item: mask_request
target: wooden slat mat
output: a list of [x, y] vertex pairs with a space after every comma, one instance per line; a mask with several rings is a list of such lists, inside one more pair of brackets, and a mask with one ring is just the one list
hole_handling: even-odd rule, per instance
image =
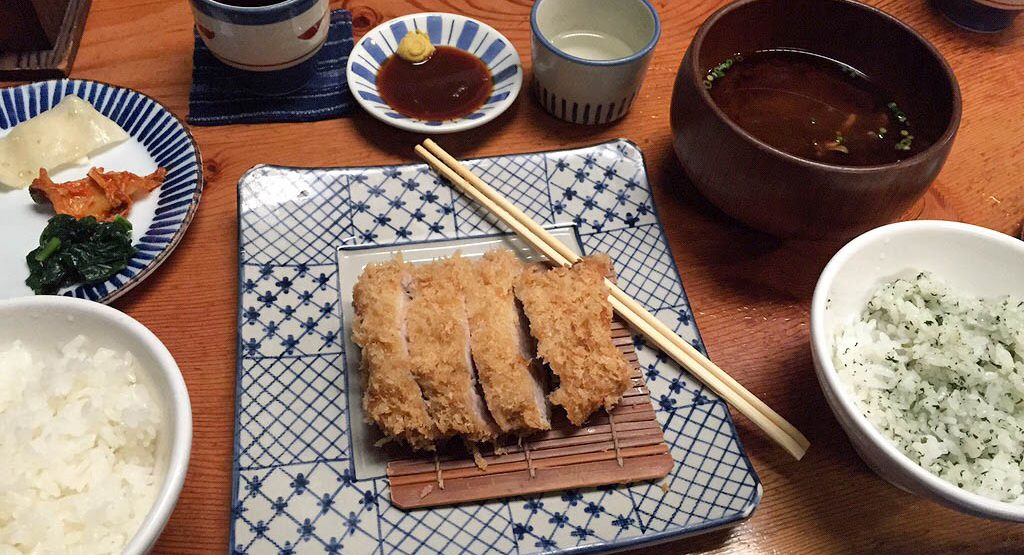
[[506, 497], [516, 495], [660, 479], [670, 472], [674, 463], [663, 437], [662, 429], [656, 418], [637, 358], [629, 329], [616, 318], [613, 322], [613, 339], [633, 368], [633, 385], [609, 415], [603, 411], [596, 414], [582, 427], [574, 427], [568, 422], [560, 408], [554, 406], [552, 430], [503, 446], [496, 451], [489, 449], [482, 454], [487, 464], [485, 471], [478, 468], [471, 455], [460, 449], [441, 450], [437, 459], [428, 454], [402, 452], [388, 463], [388, 473], [392, 504], [404, 509], [411, 509]]

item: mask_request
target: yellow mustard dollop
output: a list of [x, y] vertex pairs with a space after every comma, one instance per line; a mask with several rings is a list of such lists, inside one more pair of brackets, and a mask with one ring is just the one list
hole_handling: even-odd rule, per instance
[[407, 61], [414, 63], [425, 61], [434, 53], [435, 49], [431, 43], [427, 32], [416, 30], [408, 33], [399, 43], [396, 53], [399, 57]]

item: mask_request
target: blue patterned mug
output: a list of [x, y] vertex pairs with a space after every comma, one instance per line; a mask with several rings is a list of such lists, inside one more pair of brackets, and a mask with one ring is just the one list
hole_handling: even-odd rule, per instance
[[330, 23], [329, 0], [191, 0], [197, 30], [202, 40], [217, 59], [237, 70], [237, 77], [244, 87], [261, 94], [281, 94], [301, 88], [315, 73], [315, 56], [326, 42]]
[[970, 31], [989, 33], [999, 32], [1008, 28], [1016, 17], [1024, 10], [1024, 0], [932, 0], [933, 5], [951, 21], [957, 25]]
[[627, 113], [639, 90], [652, 54], [660, 35], [660, 23], [657, 13], [648, 0], [535, 0], [531, 14], [533, 77], [533, 90], [542, 106], [554, 116], [573, 123], [602, 124], [617, 120]]

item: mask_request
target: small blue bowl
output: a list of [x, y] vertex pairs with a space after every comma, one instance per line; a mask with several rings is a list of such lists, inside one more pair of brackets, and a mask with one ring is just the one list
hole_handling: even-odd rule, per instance
[[983, 33], [993, 33], [1002, 31], [1009, 27], [1024, 7], [1023, 5], [993, 0], [982, 2], [971, 0], [933, 0], [933, 5], [948, 19], [955, 24], [966, 30]]
[[[392, 126], [409, 131], [432, 134], [450, 133], [475, 128], [492, 120], [503, 112], [514, 102], [520, 91], [523, 79], [520, 57], [511, 42], [495, 29], [479, 21], [460, 15], [445, 13], [418, 13], [395, 18], [372, 29], [355, 45], [348, 61], [347, 79], [350, 90], [361, 106], [372, 116]], [[411, 30], [425, 30], [433, 44], [459, 48], [480, 58], [487, 66], [492, 76], [493, 88], [491, 95], [477, 111], [457, 119], [438, 121], [417, 119], [401, 114], [385, 102], [377, 90], [376, 78], [380, 65], [394, 53], [400, 40]]]

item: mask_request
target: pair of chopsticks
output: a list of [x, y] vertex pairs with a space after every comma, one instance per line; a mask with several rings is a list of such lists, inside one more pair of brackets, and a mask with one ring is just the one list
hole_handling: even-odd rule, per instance
[[[605, 283], [611, 293], [609, 299], [615, 312], [657, 347], [758, 426], [773, 440], [798, 460], [804, 455], [810, 442], [792, 425], [626, 294], [614, 283], [606, 278]], [[510, 228], [536, 251], [557, 265], [570, 266], [581, 258], [430, 139], [415, 147], [416, 153], [441, 175], [447, 179], [462, 192], [483, 206], [500, 221]]]

